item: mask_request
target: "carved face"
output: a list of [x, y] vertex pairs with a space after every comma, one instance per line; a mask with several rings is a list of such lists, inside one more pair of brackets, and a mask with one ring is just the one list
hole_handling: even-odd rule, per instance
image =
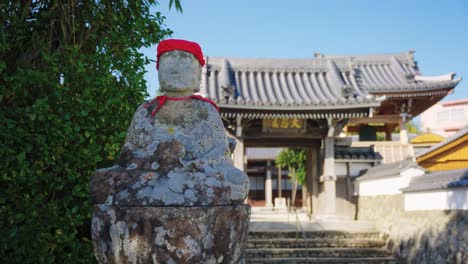
[[168, 52], [161, 55], [159, 59], [159, 65], [158, 76], [161, 90], [166, 92], [179, 93], [191, 93], [199, 91], [201, 78], [201, 66], [195, 56], [190, 53], [183, 51], [176, 50]]

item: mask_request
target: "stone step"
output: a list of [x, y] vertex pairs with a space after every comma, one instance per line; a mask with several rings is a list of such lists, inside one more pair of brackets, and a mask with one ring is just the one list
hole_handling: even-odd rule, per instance
[[300, 237], [298, 239], [294, 238], [277, 238], [273, 239], [269, 238], [249, 239], [247, 247], [250, 248], [317, 248], [321, 247], [328, 248], [334, 247], [347, 248], [379, 248], [383, 247], [386, 243], [382, 240], [374, 239], [356, 239], [352, 238], [332, 239], [307, 239], [305, 240]]
[[295, 264], [312, 263], [332, 263], [336, 264], [340, 263], [365, 264], [369, 263], [390, 264], [398, 264], [399, 262], [398, 260], [392, 257], [380, 257], [370, 258], [366, 257], [358, 258], [348, 258], [350, 257], [342, 258], [302, 258], [280, 258], [268, 259], [256, 258], [246, 259], [246, 264], [258, 264], [281, 263]]
[[262, 220], [271, 221], [279, 219], [292, 222], [295, 222], [297, 218], [302, 221], [310, 221], [310, 217], [304, 212], [305, 213], [299, 213], [295, 214], [294, 212], [287, 213], [287, 211], [282, 212], [272, 211], [267, 212], [257, 213], [252, 213], [250, 219], [251, 220], [257, 221]]
[[353, 258], [366, 257], [392, 257], [388, 250], [383, 249], [369, 248], [259, 248], [251, 249], [247, 248], [245, 253], [246, 259], [259, 258], [280, 258], [301, 257], [322, 258], [326, 257], [331, 258], [331, 257], [336, 258], [336, 257], [341, 258], [349, 257]]
[[[304, 231], [305, 238], [316, 239], [354, 239], [380, 239], [380, 235], [377, 231], [365, 232], [359, 232], [337, 231], [327, 231], [320, 230], [316, 231]], [[249, 231], [249, 239], [265, 239], [272, 238], [270, 239], [289, 238], [295, 238], [298, 236], [302, 239], [302, 232], [290, 231]]]

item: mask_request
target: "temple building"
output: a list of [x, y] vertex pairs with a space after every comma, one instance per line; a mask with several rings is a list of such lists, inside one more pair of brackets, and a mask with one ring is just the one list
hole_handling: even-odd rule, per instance
[[427, 149], [416, 156], [416, 160], [419, 165], [430, 171], [447, 171], [459, 169], [464, 169], [468, 168], [468, 125], [463, 128], [453, 135]]
[[[414, 58], [414, 51], [402, 53], [370, 55], [342, 56], [316, 54], [312, 59], [258, 59], [206, 57], [206, 66], [203, 71], [201, 93], [218, 104], [228, 134], [236, 140], [237, 145], [233, 154], [235, 166], [247, 172], [256, 186], [252, 193], [252, 199], [264, 192], [265, 206], [271, 206], [282, 191], [278, 186], [287, 176], [283, 171], [275, 169], [272, 159], [246, 160], [246, 150], [252, 148], [283, 148], [294, 147], [307, 149], [307, 173], [306, 182], [301, 191], [304, 195], [302, 199], [310, 215], [316, 219], [352, 218], [354, 214], [352, 207], [353, 202], [352, 177], [356, 176], [352, 168], [357, 168], [363, 164], [387, 163], [415, 154], [408, 150], [410, 145], [404, 124], [448, 95], [460, 81], [451, 74], [430, 77], [422, 75]], [[358, 133], [360, 142], [342, 144], [347, 134]], [[368, 160], [365, 153], [359, 153], [359, 149], [365, 152], [379, 151], [381, 157], [374, 155]], [[392, 131], [399, 129], [399, 142], [392, 141]], [[361, 164], [358, 160], [366, 160]]]

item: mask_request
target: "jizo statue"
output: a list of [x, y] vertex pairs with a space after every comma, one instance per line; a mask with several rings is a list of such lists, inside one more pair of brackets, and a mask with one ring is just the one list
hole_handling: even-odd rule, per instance
[[160, 89], [168, 96], [180, 97], [181, 96], [189, 96], [199, 91], [202, 71], [200, 63], [193, 54], [183, 51], [175, 50], [162, 54], [159, 58], [158, 76], [160, 84]]
[[183, 40], [167, 40], [159, 43], [157, 63], [160, 88], [165, 94], [143, 104], [136, 111], [116, 165], [112, 167], [98, 170], [91, 178], [91, 196], [95, 205], [92, 226], [93, 243], [96, 256], [100, 263], [241, 263], [247, 237], [250, 207], [243, 203], [248, 193], [248, 176], [233, 166], [230, 157], [231, 153], [216, 103], [193, 93], [199, 91], [202, 69], [205, 63], [199, 44]]

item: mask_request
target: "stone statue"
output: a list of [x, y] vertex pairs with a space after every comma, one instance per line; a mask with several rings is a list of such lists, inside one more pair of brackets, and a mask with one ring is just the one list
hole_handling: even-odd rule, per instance
[[125, 142], [116, 165], [112, 167], [98, 170], [90, 179], [91, 196], [95, 205], [92, 226], [93, 243], [96, 256], [100, 263], [240, 263], [246, 243], [250, 208], [243, 203], [248, 193], [248, 176], [233, 166], [230, 157], [231, 152], [217, 106], [211, 101], [193, 93], [199, 90], [202, 68], [204, 61], [199, 44], [182, 40], [167, 40], [159, 43], [157, 66], [159, 73], [160, 88], [166, 94], [143, 104], [137, 109], [127, 133]]

